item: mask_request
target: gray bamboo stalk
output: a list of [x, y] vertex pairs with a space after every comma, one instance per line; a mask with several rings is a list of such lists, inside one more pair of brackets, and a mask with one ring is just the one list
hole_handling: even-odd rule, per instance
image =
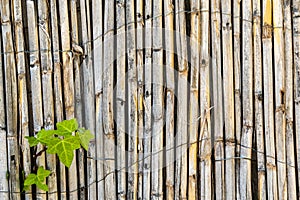
[[[293, 32], [292, 31], [293, 39], [293, 55], [294, 61], [293, 59], [294, 69], [294, 91], [295, 91], [294, 95], [295, 123], [295, 132], [298, 133], [300, 130], [300, 103], [299, 105], [300, 99], [300, 88], [298, 84], [300, 81], [300, 76], [298, 72], [299, 70], [300, 72], [300, 58], [299, 54], [300, 50], [300, 29], [299, 31], [300, 23], [300, 17], [299, 19], [300, 11], [300, 0], [295, 0], [292, 5], [293, 9], [292, 16], [293, 24], [292, 28]], [[300, 134], [296, 134], [296, 143], [297, 163], [299, 167], [300, 161], [300, 139], [299, 135]], [[297, 179], [299, 183], [300, 180], [300, 175], [299, 177], [300, 169], [298, 166], [298, 175]], [[298, 183], [298, 191], [300, 187]]]
[[189, 151], [189, 167], [188, 176], [189, 174], [188, 181], [189, 181], [188, 186], [188, 199], [198, 199], [198, 193], [197, 167], [198, 158], [197, 160], [198, 151], [198, 145], [197, 141], [198, 137], [199, 121], [199, 76], [200, 64], [199, 60], [200, 48], [200, 16], [198, 11], [200, 6], [200, 0], [191, 0], [191, 21], [190, 19], [191, 27], [190, 40], [191, 56], [190, 60], [191, 64], [190, 68], [191, 72], [190, 79], [190, 83], [189, 90], [190, 88], [189, 111], [189, 124], [188, 128], [189, 136], [189, 144], [190, 142]]
[[152, 0], [145, 0], [145, 38], [147, 38], [145, 41], [145, 61], [144, 72], [145, 76], [144, 99], [144, 121], [145, 125], [144, 132], [144, 154], [143, 175], [144, 173], [143, 182], [144, 189], [143, 192], [143, 196], [146, 200], [150, 198], [151, 178], [151, 141], [152, 119], [152, 112], [151, 108], [152, 96], [152, 18], [151, 20], [152, 14]]
[[[80, 64], [81, 62], [81, 58], [83, 53], [83, 49], [79, 46], [78, 47], [79, 39], [79, 33], [78, 28], [79, 30], [77, 19], [78, 21], [78, 16], [77, 12], [78, 2], [77, 0], [72, 0], [70, 3], [70, 14], [72, 27], [71, 31], [72, 37], [71, 36], [72, 43], [73, 59], [74, 73], [75, 105], [75, 116], [80, 127], [83, 127], [83, 112], [82, 103], [81, 72]], [[78, 161], [78, 168], [79, 174], [78, 178], [80, 188], [84, 188], [85, 186], [85, 158], [84, 151], [82, 148], [77, 151]], [[84, 198], [86, 194], [85, 195], [86, 191], [87, 190], [83, 189], [79, 191], [80, 198]]]
[[116, 99], [116, 106], [117, 112], [116, 110], [117, 136], [117, 171], [118, 187], [117, 189], [118, 199], [122, 200], [126, 200], [126, 173], [125, 169], [126, 167], [126, 153], [125, 149], [126, 143], [126, 109], [125, 104], [126, 106], [126, 54], [125, 56], [126, 48], [126, 40], [125, 25], [124, 27], [125, 21], [125, 1], [121, 1], [116, 5], [117, 29], [117, 76]]
[[177, 105], [177, 122], [176, 147], [177, 145], [176, 152], [175, 185], [175, 199], [187, 199], [187, 173], [182, 173], [188, 171], [187, 164], [187, 152], [188, 132], [187, 127], [188, 105], [188, 101], [187, 97], [188, 93], [187, 89], [188, 75], [188, 66], [186, 29], [186, 25], [185, 12], [179, 12], [185, 9], [185, 2], [180, 0], [175, 1], [176, 25], [176, 43], [178, 58], [178, 65], [179, 69], [177, 84], [178, 82], [177, 91], [178, 102]]
[[[94, 85], [93, 68], [92, 57], [92, 53], [90, 39], [91, 41], [91, 31], [89, 1], [81, 0], [80, 2], [81, 26], [81, 30], [82, 41], [84, 45], [83, 48], [85, 57], [81, 65], [82, 75], [82, 87], [84, 107], [84, 126], [88, 129], [93, 133], [95, 132], [95, 112]], [[97, 195], [96, 186], [97, 188], [96, 177], [96, 161], [92, 159], [88, 159], [87, 164], [87, 184], [89, 185], [88, 190], [88, 199], [96, 199]], [[88, 157], [96, 157], [95, 139], [93, 139], [90, 144], [87, 154]]]
[[[220, 26], [221, 28], [220, 5], [220, 1], [212, 1], [211, 4], [212, 13], [211, 18], [211, 31], [212, 37], [211, 35], [212, 47], [212, 77], [213, 107], [214, 105], [213, 112], [213, 117], [214, 121], [213, 126], [215, 140], [214, 138], [214, 150], [215, 148], [214, 155], [216, 160], [221, 160], [224, 156], [224, 149], [223, 126], [223, 95], [222, 80], [221, 57], [221, 33]], [[224, 165], [225, 161], [220, 161], [215, 163], [215, 167], [214, 171], [215, 175], [215, 195], [216, 199], [225, 199], [225, 175], [224, 171], [226, 166]]]
[[277, 161], [277, 165], [278, 181], [278, 197], [281, 199], [287, 199], [287, 187], [286, 164], [285, 166], [286, 158], [286, 146], [285, 117], [285, 104], [284, 100], [285, 96], [285, 84], [284, 86], [285, 78], [285, 65], [283, 57], [284, 53], [284, 44], [283, 21], [283, 1], [279, 0], [273, 0], [273, 39], [274, 47], [273, 45], [274, 65], [274, 82], [275, 91], [274, 89], [275, 103], [275, 126], [276, 150], [276, 154], [277, 160], [284, 162], [284, 163], [278, 162]]
[[[96, 124], [95, 136], [96, 138], [96, 154], [98, 159], [97, 162], [97, 181], [101, 180], [104, 176], [103, 171], [103, 163], [104, 161], [99, 158], [103, 158], [103, 145], [104, 147], [103, 138], [103, 131], [102, 114], [103, 84], [102, 80], [103, 76], [103, 43], [102, 41], [103, 37], [101, 36], [103, 32], [103, 17], [102, 0], [92, 0], [93, 16], [93, 41], [94, 49], [93, 53], [94, 59], [94, 69], [95, 91], [95, 103], [96, 107], [95, 110], [96, 118], [95, 116]], [[104, 184], [104, 180], [97, 183], [98, 200], [105, 199]]]
[[268, 198], [274, 199], [278, 199], [277, 186], [277, 176], [275, 160], [275, 148], [274, 117], [273, 119], [274, 113], [273, 90], [273, 71], [271, 67], [273, 63], [272, 56], [272, 21], [272, 0], [263, 1], [262, 11], [263, 19], [262, 38], [263, 52], [262, 51], [263, 58], [263, 85], [264, 93], [263, 97], [264, 101], [264, 118], [265, 136], [266, 158], [267, 186], [267, 190]]
[[[59, 48], [60, 50], [59, 41], [58, 19], [57, 3], [56, 0], [52, 0], [54, 1], [50, 1], [50, 10], [51, 16], [50, 14], [51, 20], [51, 37], [52, 41], [53, 57], [53, 61], [54, 73], [53, 78], [54, 86], [53, 91], [54, 89], [55, 114], [55, 119], [59, 122], [63, 120], [63, 102], [61, 74], [62, 68], [60, 55]], [[62, 191], [66, 191], [66, 171], [64, 166], [60, 164], [60, 171], [59, 169], [60, 178], [59, 182], [60, 190]], [[60, 194], [60, 198], [63, 200], [67, 199], [66, 194], [65, 192]]]
[[[69, 24], [68, 5], [68, 1], [59, 1], [59, 3], [60, 29], [61, 47], [62, 53], [63, 81], [63, 86], [64, 106], [66, 119], [74, 118], [74, 111], [75, 107], [74, 96], [74, 89], [73, 66], [73, 62], [72, 53], [70, 52], [71, 46], [71, 40], [69, 32], [70, 28]], [[78, 191], [77, 183], [78, 183], [77, 169], [76, 160], [77, 155], [74, 155], [74, 161], [70, 167], [68, 172], [69, 180], [68, 185], [69, 183], [69, 191], [73, 191], [69, 193], [70, 199], [77, 197]], [[64, 166], [62, 165], [59, 167], [63, 168]]]
[[257, 195], [258, 199], [266, 199], [266, 189], [265, 158], [264, 154], [265, 150], [264, 139], [264, 133], [263, 126], [264, 128], [263, 119], [263, 90], [262, 85], [263, 87], [262, 72], [262, 56], [261, 33], [261, 7], [260, 0], [253, 0], [253, 17], [254, 21], [253, 26], [253, 45], [254, 65], [254, 78], [255, 96], [254, 100], [255, 108], [255, 127], [256, 137], [257, 151], [257, 155], [258, 187], [257, 185], [258, 190]]
[[164, 42], [165, 46], [165, 67], [167, 89], [166, 96], [166, 120], [165, 118], [166, 133], [165, 137], [169, 139], [166, 139], [166, 183], [166, 199], [170, 200], [174, 198], [174, 166], [175, 156], [174, 147], [175, 141], [174, 122], [175, 100], [175, 75], [174, 70], [175, 64], [174, 55], [175, 51], [174, 42], [174, 26], [173, 28], [174, 20], [174, 14], [171, 12], [174, 12], [174, 5], [172, 1], [164, 1], [164, 13], [165, 31], [164, 29], [165, 38]]
[[127, 46], [127, 62], [128, 70], [127, 74], [128, 90], [128, 100], [127, 104], [128, 108], [128, 188], [127, 199], [137, 199], [137, 194], [138, 178], [137, 174], [138, 170], [138, 166], [137, 159], [138, 159], [137, 152], [138, 127], [137, 120], [138, 120], [137, 111], [138, 107], [137, 103], [137, 68], [136, 61], [137, 63], [136, 52], [136, 47], [135, 22], [135, 11], [134, 9], [135, 5], [135, 1], [131, 0], [126, 1], [126, 20], [127, 40], [126, 38]]
[[144, 65], [144, 54], [143, 56], [144, 48], [144, 44], [143, 39], [144, 39], [143, 35], [144, 31], [144, 14], [143, 7], [144, 9], [144, 4], [142, 0], [137, 0], [136, 3], [136, 22], [137, 20], [136, 28], [137, 28], [136, 32], [137, 58], [137, 79], [138, 86], [137, 90], [138, 118], [138, 145], [137, 149], [138, 153], [138, 161], [139, 159], [138, 168], [138, 187], [137, 198], [139, 199], [143, 199], [143, 154], [144, 122], [144, 108], [143, 104], [144, 94], [144, 71], [143, 67]]
[[[41, 130], [41, 128], [43, 125], [43, 119], [42, 96], [41, 73], [40, 65], [39, 50], [39, 43], [37, 22], [35, 10], [36, 10], [35, 6], [34, 1], [27, 1], [28, 31], [28, 37], [32, 39], [29, 42], [29, 50], [32, 52], [29, 54], [30, 58], [29, 65], [30, 63], [31, 92], [32, 90], [32, 101], [33, 123], [35, 133]], [[45, 166], [45, 156], [44, 154], [38, 158], [36, 164], [40, 166]], [[41, 199], [46, 198], [46, 193], [44, 191], [37, 189], [38, 195], [37, 193], [36, 197]], [[40, 147], [36, 150], [38, 151], [42, 150], [42, 147]]]
[[285, 55], [284, 60], [285, 58], [285, 111], [286, 117], [285, 121], [286, 125], [286, 162], [288, 163], [287, 168], [287, 199], [297, 199], [296, 188], [296, 172], [294, 167], [291, 167], [295, 165], [295, 157], [294, 130], [294, 126], [293, 95], [293, 72], [294, 68], [293, 61], [293, 49], [292, 36], [291, 5], [291, 1], [285, 1], [284, 8], [284, 27]]
[[104, 58], [103, 69], [103, 108], [104, 142], [104, 157], [107, 158], [114, 159], [105, 162], [104, 166], [105, 186], [105, 199], [116, 199], [115, 184], [116, 184], [115, 179], [116, 181], [115, 173], [111, 173], [115, 170], [115, 153], [115, 146], [114, 141], [115, 139], [113, 121], [113, 81], [114, 53], [114, 42], [112, 39], [113, 35], [114, 23], [114, 15], [111, 13], [114, 13], [114, 1], [105, 1], [104, 24], [104, 48], [105, 52], [103, 54]]
[[[242, 103], [243, 107], [242, 112], [243, 122], [242, 126], [241, 143], [241, 157], [251, 159], [252, 136], [253, 134], [253, 71], [253, 51], [252, 47], [253, 43], [252, 38], [252, 24], [248, 22], [252, 20], [252, 0], [247, 1], [243, 2], [242, 7], [243, 18], [242, 25], [242, 29], [243, 33], [242, 38], [242, 62], [243, 66], [242, 71], [242, 80], [243, 84], [242, 99]], [[252, 199], [251, 174], [251, 161], [243, 158], [240, 162], [240, 199]], [[250, 147], [248, 148], [243, 148], [242, 146]]]
[[[54, 105], [52, 83], [52, 74], [53, 70], [52, 63], [52, 55], [50, 51], [51, 47], [51, 41], [49, 27], [49, 15], [48, 17], [49, 9], [48, 1], [42, 0], [38, 2], [38, 23], [39, 39], [39, 43], [40, 49], [46, 49], [40, 52], [40, 64], [42, 75], [42, 88], [43, 106], [44, 128], [47, 130], [54, 128]], [[53, 172], [47, 179], [47, 184], [49, 188], [49, 192], [48, 197], [49, 200], [56, 199], [58, 198], [57, 190], [56, 163], [56, 155], [50, 154], [46, 156], [47, 168]]]
[[[223, 100], [224, 104], [224, 111], [225, 133], [225, 158], [231, 158], [235, 156], [235, 141], [234, 118], [234, 85], [233, 54], [232, 31], [232, 26], [231, 15], [227, 14], [232, 12], [232, 6], [230, 0], [221, 0], [222, 20], [222, 39], [223, 71], [223, 92], [224, 96]], [[225, 162], [226, 169], [225, 178], [225, 195], [226, 199], [236, 199], [235, 184], [235, 159], [230, 159]]]
[[210, 7], [208, 1], [201, 1], [200, 7], [203, 12], [201, 12], [201, 29], [200, 40], [201, 42], [200, 55], [200, 113], [201, 121], [206, 123], [201, 124], [203, 131], [203, 140], [200, 145], [200, 162], [201, 192], [201, 198], [208, 199], [212, 199], [212, 170], [211, 156], [212, 152], [211, 135], [211, 129], [210, 105], [210, 90], [209, 92], [210, 84], [210, 65], [209, 46], [210, 48], [209, 39], [209, 35], [207, 34], [209, 31], [209, 13]]
[[[25, 136], [29, 136], [29, 129], [28, 124], [29, 122], [27, 92], [27, 87], [25, 63], [24, 46], [23, 24], [22, 7], [22, 3], [20, 0], [16, 0], [12, 2], [13, 4], [13, 19], [15, 35], [15, 46], [16, 56], [16, 61], [18, 77], [19, 111], [19, 120], [20, 126], [19, 131], [19, 143], [21, 147], [21, 150], [23, 158], [23, 168], [26, 178], [31, 172], [31, 165], [30, 148], [28, 142], [25, 138]], [[25, 199], [32, 199], [31, 190], [29, 190], [25, 195]], [[3, 78], [0, 78], [1, 83]]]
[[153, 88], [152, 86], [153, 94], [153, 101], [152, 112], [153, 116], [152, 141], [152, 178], [151, 199], [163, 199], [163, 140], [164, 134], [163, 130], [164, 122], [164, 115], [163, 111], [164, 103], [163, 78], [164, 73], [163, 58], [163, 49], [162, 20], [163, 4], [162, 0], [153, 0], [153, 16], [156, 16], [153, 20], [153, 53], [153, 68], [152, 72]]

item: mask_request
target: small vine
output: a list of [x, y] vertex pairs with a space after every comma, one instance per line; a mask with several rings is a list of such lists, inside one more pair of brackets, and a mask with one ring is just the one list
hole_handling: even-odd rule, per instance
[[[34, 156], [35, 160], [45, 152], [49, 154], [57, 154], [59, 159], [68, 169], [71, 165], [74, 157], [74, 150], [78, 149], [82, 147], [87, 151], [90, 140], [94, 138], [94, 136], [90, 131], [83, 128], [78, 128], [78, 123], [76, 119], [72, 119], [70, 120], [65, 120], [56, 124], [57, 130], [49, 130], [41, 129], [36, 136], [24, 137], [28, 140], [30, 147], [35, 147], [37, 150], [37, 145], [42, 145], [43, 147], [41, 151], [37, 152]], [[32, 173], [27, 176], [24, 182], [24, 190], [26, 191], [30, 189], [30, 186], [35, 184], [40, 190], [48, 191], [48, 186], [42, 182], [52, 173], [48, 170], [44, 169], [44, 166], [39, 166], [35, 173]]]

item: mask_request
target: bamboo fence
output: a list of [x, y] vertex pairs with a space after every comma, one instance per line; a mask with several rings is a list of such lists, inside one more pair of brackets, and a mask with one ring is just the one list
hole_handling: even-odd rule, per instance
[[[0, 0], [0, 142], [0, 199], [217, 199], [300, 199], [300, 0], [91, 0]], [[82, 149], [76, 151], [71, 168], [66, 168], [54, 155], [44, 154], [36, 159], [24, 136], [35, 136], [41, 129], [54, 129], [57, 122], [75, 117], [80, 125], [87, 128], [95, 135], [87, 152]], [[49, 191], [45, 192], [32, 185], [29, 191], [23, 191], [23, 181], [37, 166], [42, 165], [52, 172], [45, 182], [49, 187]]]

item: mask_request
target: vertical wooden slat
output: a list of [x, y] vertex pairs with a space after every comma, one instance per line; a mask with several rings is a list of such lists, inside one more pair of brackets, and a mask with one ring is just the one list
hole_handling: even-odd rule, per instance
[[145, 123], [144, 134], [144, 158], [143, 171], [144, 175], [143, 180], [143, 186], [144, 188], [143, 193], [143, 197], [147, 199], [151, 198], [150, 197], [151, 181], [151, 141], [152, 119], [152, 112], [151, 108], [152, 94], [152, 41], [152, 0], [146, 0], [145, 3], [145, 64], [144, 71], [145, 77], [144, 100], [144, 119]]
[[198, 143], [197, 145], [199, 122], [199, 75], [200, 65], [199, 61], [200, 45], [200, 11], [199, 13], [200, 5], [200, 0], [194, 0], [189, 3], [191, 3], [191, 17], [190, 21], [191, 25], [190, 42], [191, 53], [190, 58], [191, 65], [190, 68], [190, 83], [189, 87], [190, 91], [189, 108], [189, 124], [188, 128], [189, 136], [189, 144], [190, 142], [189, 151], [189, 169], [188, 173], [189, 177], [188, 190], [188, 199], [198, 199], [197, 194], [198, 196], [197, 171], [197, 164], [198, 160], [197, 157]]
[[285, 120], [286, 128], [286, 151], [287, 173], [287, 199], [297, 199], [296, 180], [296, 169], [291, 166], [295, 166], [295, 145], [294, 138], [295, 132], [294, 126], [293, 93], [293, 72], [294, 68], [293, 61], [293, 47], [292, 32], [291, 9], [291, 1], [285, 1], [284, 6], [284, 38], [285, 50], [284, 48], [285, 54], [284, 58], [285, 60], [285, 112], [286, 116]]
[[[253, 132], [253, 75], [253, 60], [252, 23], [252, 0], [242, 2], [242, 29], [243, 33], [242, 38], [242, 97], [242, 106], [243, 104], [242, 113], [242, 118], [243, 120], [241, 138], [241, 152], [240, 156], [246, 159], [240, 160], [240, 198], [243, 199], [252, 199], [251, 174], [251, 161], [247, 159], [249, 159], [251, 159], [251, 152]], [[246, 146], [247, 148], [242, 147]]]
[[277, 175], [275, 161], [275, 148], [274, 117], [273, 119], [274, 113], [273, 90], [273, 70], [271, 66], [273, 62], [272, 57], [272, 22], [272, 0], [263, 1], [263, 8], [262, 12], [263, 18], [262, 38], [263, 52], [262, 51], [263, 58], [263, 87], [264, 93], [263, 97], [264, 101], [264, 123], [266, 155], [267, 185], [267, 190], [268, 198], [274, 199], [278, 199], [277, 188]]
[[117, 189], [118, 199], [126, 200], [126, 153], [125, 149], [126, 143], [126, 106], [125, 108], [126, 102], [126, 44], [125, 21], [125, 1], [120, 1], [116, 6], [116, 19], [117, 27], [116, 25], [117, 33], [117, 72], [116, 95], [116, 108], [117, 138], [117, 178], [118, 184]]
[[187, 198], [187, 174], [182, 172], [186, 172], [188, 170], [187, 165], [187, 144], [188, 134], [187, 130], [188, 100], [187, 96], [188, 92], [187, 89], [188, 75], [187, 46], [186, 25], [186, 21], [185, 12], [179, 12], [185, 9], [185, 1], [175, 0], [176, 26], [176, 49], [178, 60], [178, 70], [179, 70], [177, 80], [178, 85], [177, 88], [177, 96], [178, 100], [177, 105], [177, 120], [176, 124], [177, 128], [176, 139], [176, 157], [175, 180], [175, 199], [183, 199]]
[[[19, 143], [21, 147], [21, 151], [23, 158], [23, 166], [24, 174], [27, 178], [31, 171], [31, 163], [30, 150], [28, 142], [24, 137], [29, 135], [29, 115], [28, 110], [27, 89], [27, 85], [26, 76], [27, 76], [24, 50], [24, 42], [22, 14], [22, 5], [20, 0], [16, 0], [12, 2], [13, 4], [12, 11], [13, 9], [13, 19], [15, 35], [15, 41], [16, 61], [18, 77], [18, 90], [19, 98], [18, 96], [19, 112], [19, 122], [20, 124], [18, 132], [19, 132]], [[32, 199], [31, 190], [30, 189], [25, 195], [25, 199]]]
[[103, 156], [103, 148], [104, 144], [103, 139], [102, 107], [103, 91], [103, 84], [102, 80], [103, 76], [103, 44], [102, 39], [103, 39], [102, 35], [103, 31], [103, 11], [102, 7], [103, 3], [102, 0], [92, 0], [93, 14], [93, 43], [94, 49], [93, 53], [94, 59], [94, 69], [95, 91], [95, 106], [96, 104], [95, 112], [96, 128], [95, 132], [96, 142], [97, 167], [97, 181], [99, 181], [97, 184], [98, 200], [105, 199], [104, 185], [104, 181], [102, 180], [104, 176], [103, 172], [104, 160], [102, 160]]
[[[27, 0], [27, 4], [28, 26], [28, 38], [32, 38], [29, 42], [29, 50], [32, 52], [29, 54], [30, 76], [31, 82], [32, 104], [33, 120], [34, 132], [36, 133], [42, 129], [43, 123], [42, 95], [41, 74], [40, 63], [39, 52], [38, 31], [35, 7], [34, 1]], [[36, 164], [39, 166], [45, 166], [45, 156], [44, 154], [38, 158], [34, 164]], [[41, 199], [46, 198], [46, 193], [38, 188], [37, 192], [42, 194], [37, 194], [36, 197]], [[42, 146], [38, 146], [37, 151], [42, 150]]]
[[[266, 186], [265, 159], [264, 152], [265, 152], [263, 124], [263, 91], [262, 84], [263, 86], [262, 73], [262, 56], [261, 33], [261, 7], [260, 0], [253, 0], [253, 41], [254, 69], [254, 85], [255, 99], [254, 97], [255, 110], [254, 114], [255, 118], [255, 130], [256, 134], [257, 154], [257, 169], [258, 175], [257, 195], [258, 199], [266, 199]], [[257, 188], [253, 188], [254, 190]]]
[[174, 199], [174, 166], [175, 156], [174, 152], [175, 138], [174, 126], [175, 96], [175, 66], [174, 53], [175, 55], [174, 38], [174, 6], [173, 1], [169, 0], [165, 0], [164, 3], [164, 26], [165, 28], [164, 33], [165, 55], [165, 59], [166, 87], [166, 103], [165, 107], [166, 113], [165, 112], [166, 120], [165, 118], [166, 128], [166, 147], [165, 145], [166, 151], [166, 156], [165, 160], [166, 166], [166, 181], [165, 185], [166, 189], [166, 199]]
[[[213, 102], [213, 120], [214, 140], [214, 155], [216, 160], [221, 160], [224, 156], [224, 149], [223, 126], [223, 94], [222, 81], [221, 58], [221, 30], [220, 1], [211, 1], [211, 26], [212, 58], [211, 64], [212, 66], [212, 80]], [[215, 167], [214, 171], [215, 177], [215, 195], [216, 199], [225, 199], [225, 170], [224, 166], [225, 161], [215, 162]]]
[[137, 182], [138, 178], [137, 173], [138, 167], [137, 158], [138, 160], [137, 153], [137, 137], [138, 132], [137, 122], [138, 118], [137, 113], [137, 83], [136, 46], [135, 23], [135, 11], [134, 7], [136, 1], [130, 0], [126, 2], [126, 25], [127, 37], [126, 41], [127, 43], [127, 60], [128, 70], [127, 74], [128, 90], [127, 98], [128, 100], [127, 104], [128, 108], [128, 189], [127, 198], [132, 199], [137, 199]]
[[103, 72], [103, 108], [104, 142], [104, 157], [111, 159], [106, 161], [104, 165], [105, 187], [105, 199], [115, 199], [116, 194], [115, 189], [116, 180], [114, 171], [115, 167], [115, 161], [114, 163], [115, 155], [115, 139], [113, 119], [113, 79], [114, 71], [113, 73], [114, 61], [114, 43], [113, 39], [114, 19], [114, 1], [105, 1], [104, 26], [104, 50], [103, 57], [104, 55]]
[[143, 42], [144, 38], [143, 36], [144, 30], [143, 31], [144, 25], [144, 13], [143, 9], [144, 5], [142, 0], [137, 0], [136, 3], [136, 22], [137, 20], [136, 29], [137, 27], [136, 34], [137, 62], [137, 84], [138, 82], [137, 88], [138, 120], [138, 144], [137, 148], [138, 158], [138, 187], [137, 198], [142, 200], [143, 196], [143, 150], [144, 124], [143, 120], [144, 120], [143, 96], [144, 90], [143, 92], [144, 86], [144, 72], [143, 74], [144, 68], [143, 70], [144, 62], [144, 56], [143, 54], [144, 50], [144, 46]]

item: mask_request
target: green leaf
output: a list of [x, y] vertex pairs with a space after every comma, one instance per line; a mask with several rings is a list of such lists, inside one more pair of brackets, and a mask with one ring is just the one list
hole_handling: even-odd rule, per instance
[[49, 141], [50, 140], [54, 138], [54, 137], [57, 133], [57, 131], [55, 130], [48, 130], [42, 129], [37, 135], [37, 137], [38, 141], [45, 145], [47, 145]]
[[46, 177], [47, 177], [52, 173], [48, 170], [45, 170], [42, 166], [38, 168], [37, 175], [32, 173], [28, 175], [24, 182], [24, 186], [23, 190], [29, 190], [31, 185], [36, 184], [39, 189], [46, 191], [48, 191], [48, 187], [47, 185], [43, 183]]
[[53, 154], [57, 153], [61, 162], [66, 166], [69, 167], [72, 163], [74, 155], [74, 150], [78, 149], [82, 146], [80, 146], [80, 141], [79, 137], [73, 136], [65, 136], [65, 138], [63, 139], [58, 139], [57, 137], [58, 140], [48, 144], [48, 148], [47, 152], [51, 154]]
[[38, 188], [47, 192], [48, 190], [49, 192], [48, 186], [45, 184], [39, 181], [37, 181], [36, 184]]
[[36, 174], [32, 174], [32, 173], [28, 175], [24, 182], [24, 186], [30, 186], [36, 183], [37, 178]]
[[32, 136], [25, 136], [25, 139], [27, 139], [29, 143], [30, 147], [36, 146], [39, 142], [40, 141], [36, 140], [38, 139]]
[[82, 128], [81, 127], [78, 131], [78, 135], [80, 139], [80, 142], [83, 148], [87, 151], [88, 151], [88, 146], [90, 142], [90, 140], [94, 138], [94, 136], [95, 135], [91, 134], [90, 130], [86, 130]]
[[65, 120], [61, 122], [57, 123], [57, 135], [64, 136], [72, 135], [72, 133], [78, 129], [78, 124], [76, 119], [72, 119], [70, 120]]
[[37, 173], [37, 177], [40, 182], [43, 182], [44, 181], [46, 177], [47, 177], [52, 173], [48, 170], [45, 170], [42, 165], [40, 168], [39, 166]]

